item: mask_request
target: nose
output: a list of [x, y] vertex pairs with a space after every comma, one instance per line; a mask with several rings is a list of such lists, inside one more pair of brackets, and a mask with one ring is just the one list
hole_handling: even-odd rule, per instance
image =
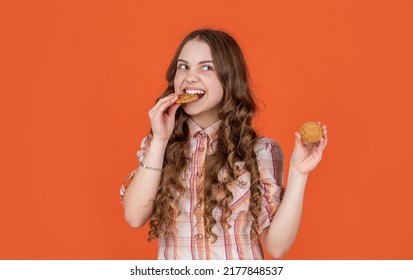
[[199, 81], [199, 77], [197, 73], [195, 72], [197, 71], [188, 71], [187, 73], [186, 80], [188, 83], [195, 82]]

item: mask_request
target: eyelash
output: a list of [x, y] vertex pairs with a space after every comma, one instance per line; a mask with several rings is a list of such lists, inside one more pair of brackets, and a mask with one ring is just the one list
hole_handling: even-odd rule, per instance
[[179, 64], [178, 67], [178, 69], [185, 69], [183, 68], [181, 67], [184, 66], [185, 66], [186, 70], [188, 68], [187, 65], [183, 64]]
[[[189, 67], [185, 64], [179, 64], [178, 67], [178, 69], [182, 69], [187, 70], [188, 68]], [[212, 66], [206, 65], [205, 65], [201, 68], [204, 69], [206, 67], [207, 67], [209, 68], [205, 70], [208, 71], [214, 70]]]

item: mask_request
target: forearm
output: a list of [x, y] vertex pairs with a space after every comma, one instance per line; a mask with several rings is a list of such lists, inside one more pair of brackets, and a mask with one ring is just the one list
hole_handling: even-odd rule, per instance
[[[124, 215], [126, 220], [129, 225], [135, 228], [143, 226], [150, 217], [153, 209], [153, 204], [161, 178], [161, 172], [147, 169], [140, 166], [136, 172], [132, 180], [127, 188], [123, 198]], [[163, 162], [167, 141], [157, 141], [156, 139], [152, 139], [151, 143], [143, 161], [145, 165], [156, 168], [162, 168]]]
[[274, 217], [268, 230], [263, 236], [262, 240], [267, 251], [274, 257], [278, 258], [285, 254], [289, 250], [295, 239], [299, 228], [301, 217], [305, 187], [308, 175], [303, 175], [297, 172], [294, 168], [290, 167], [286, 191], [282, 202]]
[[305, 187], [308, 175], [320, 162], [325, 148], [327, 144], [327, 127], [323, 124], [323, 138], [317, 143], [302, 142], [301, 133], [295, 132], [295, 146], [291, 158], [289, 171], [287, 188], [283, 200], [270, 225], [261, 235], [261, 240], [267, 252], [276, 258], [280, 258], [289, 250], [295, 239], [300, 225], [302, 210]]

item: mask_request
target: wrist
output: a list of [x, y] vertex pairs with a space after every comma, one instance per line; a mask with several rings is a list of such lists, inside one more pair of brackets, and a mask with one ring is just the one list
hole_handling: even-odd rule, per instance
[[[163, 160], [168, 142], [169, 141], [164, 141], [156, 138], [152, 138], [150, 142], [149, 146], [145, 159], [149, 160], [148, 162], [144, 162], [150, 166], [158, 167]], [[152, 161], [156, 160], [155, 161], [155, 162]]]
[[151, 145], [163, 146], [166, 147], [168, 143], [169, 139], [160, 139], [154, 136], [153, 137], [151, 141]]
[[304, 174], [300, 172], [292, 165], [290, 165], [288, 179], [288, 183], [294, 183], [294, 185], [300, 185], [305, 186], [308, 176], [309, 173], [304, 173]]

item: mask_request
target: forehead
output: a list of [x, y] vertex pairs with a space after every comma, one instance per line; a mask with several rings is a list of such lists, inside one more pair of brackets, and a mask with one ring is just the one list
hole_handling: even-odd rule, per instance
[[178, 59], [182, 59], [188, 61], [197, 61], [212, 60], [212, 56], [211, 51], [209, 46], [206, 42], [199, 40], [194, 39], [187, 42], [184, 46], [181, 51]]

